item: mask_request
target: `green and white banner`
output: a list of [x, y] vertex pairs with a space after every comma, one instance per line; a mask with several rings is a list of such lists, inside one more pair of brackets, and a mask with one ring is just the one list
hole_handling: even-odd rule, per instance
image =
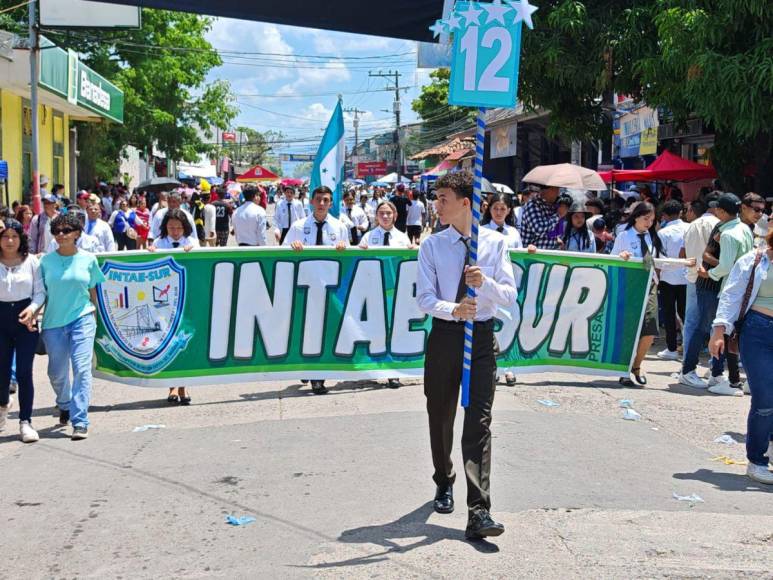
[[[299, 253], [279, 248], [210, 248], [189, 252], [124, 252], [98, 256], [107, 280], [98, 287], [99, 319], [96, 346], [96, 376], [138, 386], [173, 386], [280, 379], [357, 379], [422, 376], [425, 344], [432, 320], [419, 311], [416, 300], [417, 251], [397, 249], [343, 250], [310, 247]], [[616, 257], [558, 252], [531, 254], [515, 250], [511, 254], [519, 290], [517, 302], [498, 316], [499, 367], [522, 374], [553, 370], [611, 376], [626, 376], [637, 340], [651, 273], [639, 260], [626, 262]]]

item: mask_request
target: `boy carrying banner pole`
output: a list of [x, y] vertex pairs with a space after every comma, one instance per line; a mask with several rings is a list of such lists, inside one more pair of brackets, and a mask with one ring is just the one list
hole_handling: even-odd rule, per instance
[[[427, 238], [419, 247], [419, 268], [417, 276], [417, 298], [420, 309], [433, 317], [425, 358], [424, 380], [436, 490], [434, 508], [437, 513], [450, 513], [454, 510], [453, 487], [455, 473], [451, 459], [453, 428], [461, 383], [465, 327], [465, 320], [474, 320], [469, 407], [465, 408], [462, 448], [467, 484], [468, 523], [466, 533], [468, 540], [501, 535], [505, 527], [491, 519], [490, 508], [491, 413], [495, 388], [496, 373], [494, 319], [498, 306], [508, 306], [516, 300], [515, 280], [505, 237], [483, 227], [479, 232], [477, 266], [469, 266], [472, 213], [473, 179], [469, 171], [444, 175], [437, 182], [436, 212], [441, 222], [450, 227]], [[465, 297], [466, 286], [476, 288], [477, 298]]]

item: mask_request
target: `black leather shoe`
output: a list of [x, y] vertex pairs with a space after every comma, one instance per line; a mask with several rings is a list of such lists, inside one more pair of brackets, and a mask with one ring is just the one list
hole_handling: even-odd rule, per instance
[[465, 531], [466, 538], [472, 540], [476, 540], [488, 537], [493, 537], [501, 535], [505, 530], [503, 525], [494, 521], [487, 510], [482, 509], [471, 513], [469, 516], [467, 527]]
[[318, 395], [323, 394], [327, 394], [328, 390], [324, 385], [324, 381], [318, 380], [312, 380], [311, 385], [313, 393]]
[[436, 513], [447, 514], [454, 512], [454, 503], [452, 487], [450, 484], [446, 486], [438, 486], [437, 488], [433, 506]]
[[401, 385], [399, 379], [388, 379], [388, 383], [387, 384], [388, 388], [396, 389], [400, 387]]

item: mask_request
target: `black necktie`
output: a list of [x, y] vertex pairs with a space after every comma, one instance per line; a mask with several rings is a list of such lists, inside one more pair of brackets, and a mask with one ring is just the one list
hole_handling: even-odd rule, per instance
[[174, 248], [175, 248], [179, 247], [180, 243], [181, 242], [172, 242], [173, 249]]
[[644, 258], [648, 255], [650, 254], [650, 250], [647, 244], [645, 236], [646, 234], [642, 233], [638, 233], [640, 234], [637, 234], [640, 240], [641, 244], [642, 254], [642, 258]]
[[389, 232], [385, 232], [384, 234], [383, 241], [383, 245], [386, 246], [390, 246], [390, 234]]
[[465, 246], [466, 249], [464, 262], [461, 275], [459, 280], [455, 302], [460, 303], [462, 299], [466, 294], [465, 271], [465, 267], [469, 265], [470, 255], [470, 239], [466, 237], [461, 237], [460, 240]]
[[325, 222], [315, 222], [316, 226], [317, 226], [316, 241], [316, 245], [320, 246], [323, 245], [323, 227]]
[[498, 226], [496, 229], [498, 232], [503, 234], [504, 232], [504, 226]]
[[288, 230], [291, 226], [292, 222], [292, 217], [291, 213], [292, 207], [292, 203], [288, 201], [287, 206], [288, 217], [287, 220], [287, 226]]
[[[351, 242], [353, 245], [358, 243], [358, 231], [356, 226], [350, 228], [351, 236]], [[351, 219], [352, 213], [352, 208], [347, 208], [347, 213], [349, 218], [353, 225], [354, 221]]]

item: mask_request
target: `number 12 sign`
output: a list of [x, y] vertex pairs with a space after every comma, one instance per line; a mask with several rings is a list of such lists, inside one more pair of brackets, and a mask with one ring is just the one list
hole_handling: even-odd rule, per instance
[[[456, 3], [455, 11], [460, 17], [465, 19], [465, 25], [454, 31], [454, 39], [448, 104], [461, 106], [514, 108], [516, 105], [520, 52], [522, 21], [509, 22], [507, 17], [493, 18], [486, 11], [477, 9], [481, 4], [465, 1]], [[484, 23], [479, 22], [487, 18]]]

